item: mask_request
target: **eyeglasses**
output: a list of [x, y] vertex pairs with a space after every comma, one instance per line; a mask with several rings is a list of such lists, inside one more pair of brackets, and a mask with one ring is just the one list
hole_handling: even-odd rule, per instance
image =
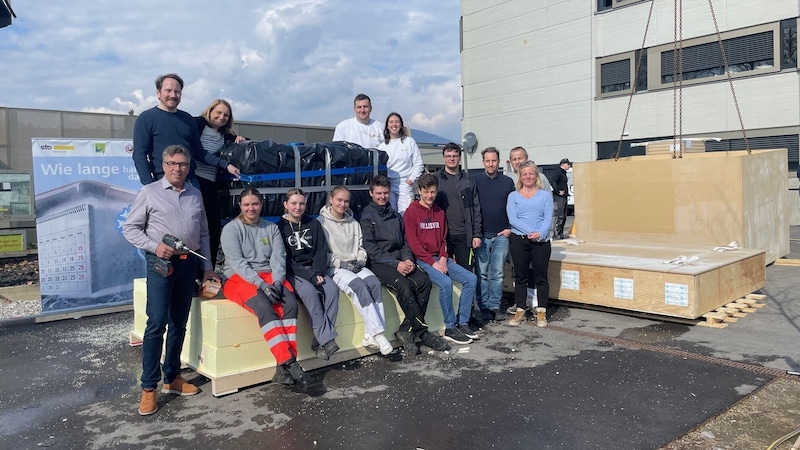
[[178, 167], [181, 169], [186, 169], [191, 165], [187, 162], [185, 162], [165, 161], [164, 164], [170, 168], [173, 168]]

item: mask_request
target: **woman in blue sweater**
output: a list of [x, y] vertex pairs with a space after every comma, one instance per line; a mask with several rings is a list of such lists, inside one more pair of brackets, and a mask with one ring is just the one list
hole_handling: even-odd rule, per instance
[[520, 165], [516, 191], [509, 194], [506, 209], [512, 232], [509, 239], [510, 251], [514, 268], [515, 287], [514, 292], [516, 307], [515, 315], [509, 322], [509, 326], [518, 326], [526, 320], [526, 302], [529, 271], [529, 266], [537, 289], [538, 306], [535, 310], [537, 325], [544, 328], [547, 324], [545, 312], [549, 296], [548, 267], [551, 254], [551, 246], [549, 232], [553, 214], [553, 195], [543, 189], [537, 166], [530, 160]]

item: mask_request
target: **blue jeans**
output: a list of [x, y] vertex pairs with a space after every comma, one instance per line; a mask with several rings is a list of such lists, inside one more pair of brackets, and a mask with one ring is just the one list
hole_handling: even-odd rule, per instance
[[474, 250], [477, 259], [476, 272], [478, 276], [479, 282], [477, 299], [479, 308], [483, 311], [499, 309], [503, 290], [504, 268], [505, 263], [509, 250], [509, 241], [507, 237], [503, 236], [495, 236], [488, 238], [484, 238], [480, 247]]
[[[448, 274], [444, 274], [423, 261], [417, 260], [417, 264], [427, 273], [431, 280], [439, 289], [439, 299], [442, 310], [446, 328], [450, 329], [457, 325], [461, 325], [465, 324], [469, 321], [477, 280], [476, 276], [462, 267], [455, 263], [452, 259], [448, 258], [447, 263]], [[462, 287], [458, 308], [458, 317], [455, 316], [453, 305], [453, 281], [460, 283]]]
[[[144, 333], [142, 347], [142, 362], [143, 372], [141, 378], [142, 388], [155, 389], [161, 377], [162, 368], [164, 383], [171, 383], [180, 374], [181, 368], [180, 356], [185, 335], [198, 267], [198, 260], [191, 255], [182, 260], [177, 257], [172, 257], [173, 272], [168, 278], [157, 273], [153, 268], [157, 257], [149, 252], [146, 256], [147, 266], [146, 280], [147, 284], [147, 297], [146, 312], [148, 317]], [[163, 344], [163, 336], [166, 329], [167, 333], [163, 367], [159, 368]]]

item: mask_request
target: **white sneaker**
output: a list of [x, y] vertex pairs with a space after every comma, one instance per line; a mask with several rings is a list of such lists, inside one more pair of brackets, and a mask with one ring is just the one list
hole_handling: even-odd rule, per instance
[[371, 335], [367, 334], [366, 333], [364, 337], [362, 340], [362, 346], [368, 348], [370, 348], [378, 350], [380, 347], [378, 343]]
[[527, 288], [527, 291], [526, 306], [531, 309], [536, 308], [538, 305], [537, 289]]
[[393, 350], [393, 346], [390, 343], [386, 338], [383, 333], [380, 333], [374, 337], [374, 341], [378, 344], [381, 354], [386, 355], [390, 354]]

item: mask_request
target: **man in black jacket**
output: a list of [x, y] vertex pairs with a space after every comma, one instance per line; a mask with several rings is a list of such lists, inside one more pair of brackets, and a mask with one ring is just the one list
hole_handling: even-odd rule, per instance
[[370, 186], [371, 203], [362, 210], [360, 216], [364, 244], [369, 260], [369, 268], [385, 286], [394, 292], [405, 317], [395, 335], [404, 348], [405, 352], [414, 355], [419, 353], [416, 343], [417, 339], [430, 348], [439, 351], [449, 350], [449, 345], [440, 337], [430, 333], [424, 320], [432, 284], [427, 274], [415, 265], [413, 255], [404, 238], [403, 222], [399, 214], [394, 211], [389, 204], [390, 181], [387, 177], [381, 175], [374, 178]]
[[471, 271], [473, 265], [471, 250], [481, 245], [482, 229], [482, 220], [479, 200], [476, 187], [473, 180], [466, 171], [460, 169], [461, 155], [461, 149], [456, 143], [447, 143], [443, 148], [444, 169], [437, 172], [439, 189], [435, 202], [445, 213], [448, 227], [447, 246], [448, 252], [457, 264]]
[[567, 170], [573, 165], [569, 159], [565, 158], [560, 161], [560, 167], [557, 172], [553, 184], [553, 196], [555, 208], [555, 224], [554, 239], [565, 239], [564, 230], [566, 221], [567, 209], [568, 185]]
[[[481, 246], [483, 230], [480, 202], [474, 181], [467, 171], [460, 168], [462, 150], [460, 146], [454, 143], [448, 143], [443, 146], [444, 169], [437, 172], [439, 190], [435, 202], [445, 213], [448, 230], [446, 241], [447, 250], [450, 257], [454, 259], [457, 264], [472, 272], [474, 263], [473, 250]], [[470, 326], [476, 330], [481, 328], [484, 324], [479, 308], [473, 308]], [[472, 339], [478, 339], [478, 334], [471, 333], [466, 335]]]

